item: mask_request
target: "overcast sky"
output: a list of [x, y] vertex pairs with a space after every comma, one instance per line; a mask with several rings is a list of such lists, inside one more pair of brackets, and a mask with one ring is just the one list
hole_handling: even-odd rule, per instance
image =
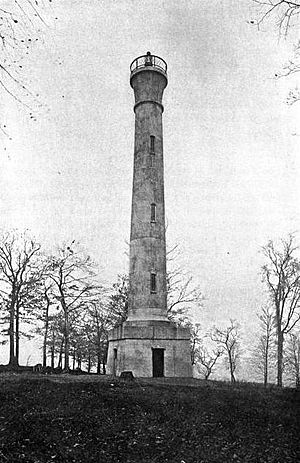
[[6, 124], [12, 140], [2, 137], [1, 214], [3, 227], [29, 228], [35, 236], [48, 246], [67, 240], [79, 240], [99, 264], [103, 280], [113, 282], [118, 274], [127, 271], [126, 242], [129, 238], [134, 129], [133, 92], [129, 84], [129, 65], [133, 59], [149, 50], [167, 60], [169, 83], [164, 95], [164, 137], [166, 210], [169, 246], [178, 243], [182, 251], [182, 266], [193, 274], [195, 283], [199, 284], [206, 298], [205, 309], [198, 317], [204, 326], [236, 318], [248, 329], [263, 299], [260, 270], [263, 260], [258, 250], [270, 239], [275, 239], [300, 229], [299, 204], [300, 195], [299, 122], [300, 103], [289, 106], [284, 101], [292, 82], [286, 79], [274, 80], [274, 75], [289, 58], [290, 40], [278, 43], [275, 28], [270, 24], [259, 31], [247, 22], [256, 15], [250, 0], [212, 0], [208, 2], [176, 0], [102, 0], [62, 0], [53, 2], [43, 43], [37, 43], [23, 63], [25, 73], [44, 104], [35, 122], [9, 95], [2, 94], [2, 122]]

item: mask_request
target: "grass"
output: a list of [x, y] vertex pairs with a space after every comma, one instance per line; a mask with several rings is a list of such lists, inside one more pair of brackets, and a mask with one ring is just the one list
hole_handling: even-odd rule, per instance
[[55, 463], [103, 463], [155, 463], [205, 463], [222, 462], [287, 463], [300, 461], [299, 434], [300, 429], [299, 414], [299, 392], [292, 389], [264, 389], [258, 385], [240, 384], [233, 387], [229, 384], [194, 380], [138, 380], [126, 382], [107, 377], [56, 375], [44, 377], [38, 375], [3, 373], [0, 377], [0, 462]]

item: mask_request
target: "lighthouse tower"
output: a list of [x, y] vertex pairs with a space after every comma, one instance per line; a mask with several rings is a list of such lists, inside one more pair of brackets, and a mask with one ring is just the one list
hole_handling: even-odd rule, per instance
[[166, 254], [165, 227], [164, 178], [162, 115], [164, 109], [162, 103], [163, 92], [168, 83], [167, 74], [167, 65], [164, 60], [147, 52], [146, 55], [136, 58], [131, 64], [130, 84], [134, 91], [135, 101], [134, 109], [135, 120], [134, 168], [133, 181], [130, 243], [129, 296], [128, 318], [125, 322], [110, 332], [107, 367], [110, 374], [118, 375], [123, 371], [132, 371], [135, 377], [191, 377], [190, 344], [190, 334], [188, 329], [180, 327], [168, 320], [167, 315]]

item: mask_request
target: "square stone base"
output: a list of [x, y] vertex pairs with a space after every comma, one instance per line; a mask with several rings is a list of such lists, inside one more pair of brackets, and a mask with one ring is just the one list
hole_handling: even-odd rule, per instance
[[107, 373], [112, 375], [119, 376], [122, 371], [131, 371], [135, 377], [151, 377], [155, 376], [174, 377], [192, 377], [192, 370], [190, 350], [190, 333], [189, 329], [175, 326], [177, 325], [168, 321], [162, 322], [132, 322], [124, 322], [121, 326], [111, 331], [109, 337], [108, 357], [107, 366]]

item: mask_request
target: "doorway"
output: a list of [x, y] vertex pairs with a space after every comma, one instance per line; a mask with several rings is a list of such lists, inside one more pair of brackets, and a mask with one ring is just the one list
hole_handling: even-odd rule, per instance
[[163, 377], [164, 375], [164, 349], [158, 348], [153, 348], [152, 351], [152, 361], [153, 377]]
[[114, 348], [113, 351], [113, 376], [116, 376], [117, 368], [117, 348]]

